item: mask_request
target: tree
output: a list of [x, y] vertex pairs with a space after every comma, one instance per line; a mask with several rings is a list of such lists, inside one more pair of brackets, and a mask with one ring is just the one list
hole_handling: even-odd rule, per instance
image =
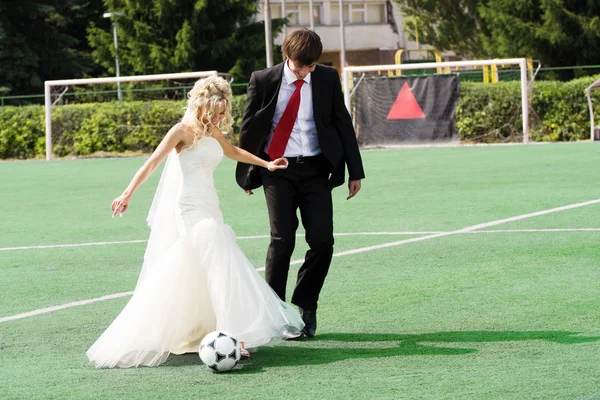
[[536, 1], [514, 0], [495, 0], [489, 4], [480, 6], [479, 11], [490, 33], [483, 39], [485, 52], [496, 57], [511, 57], [523, 55], [540, 60], [544, 66], [565, 66], [598, 64], [600, 57], [600, 2], [596, 0], [540, 0]]
[[99, 13], [102, 7], [101, 0], [21, 0], [21, 1], [0, 1], [0, 86], [9, 88], [12, 94], [43, 93], [43, 81], [51, 79], [82, 77], [97, 70], [91, 55], [91, 51], [85, 38], [85, 32], [88, 22], [101, 17]]
[[474, 58], [482, 47], [481, 36], [484, 26], [477, 9], [482, 0], [394, 0], [399, 6], [405, 17], [405, 29], [410, 39], [415, 40], [417, 32], [421, 43], [429, 44], [441, 50], [451, 50], [461, 55]]
[[[252, 19], [257, 9], [257, 0], [104, 0], [108, 10], [124, 12], [125, 15], [116, 19], [119, 44], [119, 62], [123, 75], [166, 73], [194, 70], [206, 70], [231, 71], [237, 80], [246, 81], [251, 71], [264, 65], [265, 41], [263, 23], [253, 23]], [[88, 38], [96, 61], [110, 72], [115, 73], [113, 37], [108, 21], [91, 26], [88, 31]]]
[[600, 59], [600, 2], [595, 0], [401, 0], [395, 0], [411, 22], [409, 28], [415, 29], [415, 21], [419, 21], [418, 28], [422, 41], [442, 50], [452, 50], [461, 55], [472, 58], [492, 58], [527, 57], [540, 60], [544, 66], [566, 66], [592, 64], [597, 64]]

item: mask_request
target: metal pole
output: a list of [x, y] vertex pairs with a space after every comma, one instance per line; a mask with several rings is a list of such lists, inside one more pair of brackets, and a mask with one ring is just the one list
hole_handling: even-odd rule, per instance
[[[402, 65], [395, 64], [381, 65], [355, 66], [347, 67], [347, 70], [351, 72], [362, 72], [385, 71], [400, 69], [406, 70], [443, 68], [448, 67], [468, 67], [488, 65], [498, 65], [511, 64], [520, 65], [522, 62], [526, 63], [526, 60], [522, 58], [512, 58], [510, 59], [478, 60], [466, 61], [440, 62], [433, 62], [413, 64], [400, 64]], [[527, 72], [526, 67], [525, 69], [525, 75]]]
[[313, 0], [309, 0], [309, 10], [310, 30], [314, 31], [314, 15]]
[[[344, 102], [347, 109], [351, 116], [351, 94], [349, 86], [349, 81], [346, 77], [343, 81]], [[345, 78], [349, 72], [345, 72], [342, 68], [342, 73]]]
[[529, 143], [529, 124], [528, 120], [529, 118], [528, 95], [527, 75], [527, 71], [526, 60], [522, 59], [519, 64], [520, 64], [521, 80], [522, 104], [522, 112], [523, 134], [523, 143]]
[[273, 54], [272, 52], [273, 48], [271, 20], [271, 16], [270, 1], [268, 0], [264, 0], [264, 6], [265, 8], [263, 13], [264, 17], [265, 29], [265, 34], [266, 56], [266, 61], [267, 67], [273, 67]]
[[44, 85], [45, 105], [45, 117], [46, 139], [46, 160], [52, 160], [52, 148], [51, 125], [51, 109], [52, 105], [51, 98], [51, 86], [46, 81]]
[[345, 29], [344, 25], [343, 8], [343, 0], [339, 0], [339, 8], [340, 30], [340, 35], [341, 45], [340, 49], [341, 57], [341, 63], [342, 71], [345, 66], [346, 62], [345, 39]]
[[[118, 44], [117, 33], [116, 18], [125, 16], [125, 12], [108, 12], [103, 14], [103, 18], [110, 18], [112, 23], [115, 54], [116, 77], [119, 78], [120, 74], [118, 56]], [[120, 81], [117, 81], [117, 88], [118, 100], [122, 105], [122, 95]]]
[[341, 45], [340, 49], [341, 57], [341, 69], [343, 85], [344, 90], [348, 93], [344, 93], [345, 97], [345, 101], [348, 111], [350, 111], [349, 83], [347, 74], [344, 70], [346, 63], [345, 37], [344, 23], [343, 10], [343, 0], [339, 0], [339, 8], [340, 30], [340, 35]]
[[593, 141], [595, 140], [595, 134], [594, 124], [595, 126], [594, 118], [594, 114], [592, 101], [590, 91], [591, 93], [591, 86], [585, 90], [585, 91], [588, 102], [588, 104], [590, 115], [590, 140]]
[[281, 7], [282, 18], [284, 18], [284, 23], [282, 31], [284, 39], [287, 35], [287, 15], [286, 4], [286, 0], [282, 0]]
[[[114, 39], [115, 57], [116, 73], [116, 77], [119, 78], [120, 74], [119, 66], [118, 53], [118, 48], [117, 31], [116, 22], [113, 18], [113, 33]], [[117, 82], [118, 99], [121, 104], [123, 101], [120, 82]]]
[[70, 86], [84, 84], [98, 84], [113, 83], [117, 81], [124, 82], [157, 81], [156, 80], [182, 79], [206, 77], [219, 74], [214, 69], [209, 71], [202, 71], [182, 73], [159, 74], [147, 75], [126, 76], [118, 78], [109, 77], [101, 78], [71, 79], [45, 81], [51, 86]]

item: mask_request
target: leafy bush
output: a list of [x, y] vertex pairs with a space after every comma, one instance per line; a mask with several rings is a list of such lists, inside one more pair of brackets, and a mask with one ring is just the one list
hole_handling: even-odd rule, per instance
[[[96, 103], [59, 106], [54, 109], [52, 115], [52, 130], [53, 152], [56, 156], [87, 155], [100, 151], [111, 152], [151, 152], [158, 144], [170, 127], [182, 119], [185, 104], [180, 101], [154, 101], [152, 102], [134, 102], [121, 105], [117, 103]], [[0, 110], [0, 158], [30, 158], [45, 155], [45, 135], [44, 108], [40, 106], [24, 106], [22, 107], [5, 107]]]
[[[500, 82], [496, 84], [461, 83], [461, 94], [456, 113], [456, 126], [462, 142], [482, 142], [486, 143], [518, 141], [522, 140], [522, 126], [520, 82]], [[533, 95], [530, 99], [530, 137], [532, 141], [571, 141], [588, 139], [590, 130], [589, 112], [584, 89], [599, 78], [585, 77], [568, 82], [540, 81], [534, 83]], [[600, 93], [596, 92], [592, 95], [596, 102], [600, 100]], [[595, 112], [600, 115], [600, 108], [596, 107]]]
[[24, 159], [34, 157], [40, 151], [45, 152], [44, 125], [44, 115], [42, 106], [29, 106], [25, 107], [3, 107], [0, 112], [0, 158], [15, 158]]
[[[97, 152], [151, 152], [158, 144], [170, 127], [182, 119], [185, 104], [180, 101], [157, 100], [138, 102], [127, 102], [122, 105], [116, 102], [77, 104], [54, 107], [52, 115], [53, 154], [57, 156], [88, 155]], [[456, 113], [456, 125], [462, 142], [497, 142], [520, 141], [522, 132], [520, 82], [502, 82], [495, 84], [487, 84], [463, 82], [461, 86], [461, 94]], [[571, 141], [589, 138], [590, 125], [588, 108], [584, 90], [595, 78], [588, 77], [566, 82], [536, 81], [531, 102], [530, 127], [531, 139], [535, 141]], [[18, 107], [0, 107], [0, 158], [25, 158], [43, 157], [45, 153], [45, 139], [44, 110], [42, 106], [33, 105]], [[234, 130], [230, 136], [230, 142], [238, 143], [239, 132], [246, 96], [240, 95], [233, 98]], [[595, 101], [600, 100], [600, 93], [595, 93]], [[600, 115], [600, 108], [595, 111]]]

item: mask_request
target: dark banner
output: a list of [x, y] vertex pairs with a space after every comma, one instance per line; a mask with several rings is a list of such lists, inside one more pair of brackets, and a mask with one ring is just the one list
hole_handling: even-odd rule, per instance
[[368, 146], [459, 141], [455, 126], [455, 110], [459, 95], [459, 82], [457, 74], [412, 77], [387, 77], [365, 78], [359, 82], [355, 92], [355, 125], [360, 146]]

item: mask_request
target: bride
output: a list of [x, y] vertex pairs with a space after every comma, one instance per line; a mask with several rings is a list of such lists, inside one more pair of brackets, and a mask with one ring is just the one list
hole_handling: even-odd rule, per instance
[[199, 343], [207, 333], [217, 330], [225, 331], [241, 342], [243, 358], [249, 356], [246, 349], [266, 344], [274, 339], [299, 337], [304, 324], [298, 312], [282, 301], [260, 276], [238, 246], [232, 229], [224, 224], [213, 180], [213, 172], [224, 155], [238, 161], [258, 165], [273, 171], [287, 167], [287, 160], [283, 158], [268, 162], [230, 144], [223, 135], [232, 129], [230, 84], [218, 76], [198, 80], [188, 95], [188, 106], [182, 121], [171, 128], [155, 151], [135, 175], [123, 194], [112, 202], [113, 216], [125, 212], [135, 191], [168, 156], [147, 220], [151, 230], [142, 268], [134, 294], [124, 309], [87, 352], [88, 359], [97, 367], [114, 367], [155, 366], [164, 362], [170, 353], [179, 354], [198, 351]]

